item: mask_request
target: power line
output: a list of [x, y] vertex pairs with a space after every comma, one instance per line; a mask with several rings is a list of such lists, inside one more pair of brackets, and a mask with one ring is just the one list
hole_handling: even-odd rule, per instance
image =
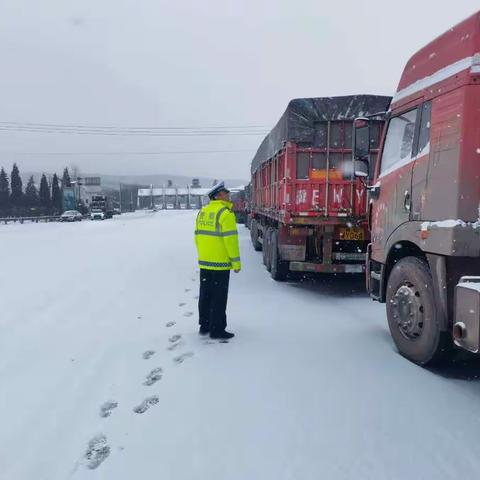
[[105, 156], [128, 155], [136, 155], [140, 156], [153, 155], [189, 154], [204, 154], [227, 153], [251, 153], [256, 150], [251, 149], [240, 149], [236, 150], [194, 150], [178, 151], [174, 150], [170, 151], [136, 151], [114, 152], [16, 152], [0, 151], [0, 154], [25, 155], [34, 155], [57, 156]]
[[134, 136], [145, 137], [143, 136], [152, 137], [185, 137], [208, 136], [264, 136], [269, 132], [199, 132], [177, 133], [151, 133], [129, 132], [111, 132], [89, 131], [62, 130], [32, 129], [19, 128], [13, 129], [8, 129], [0, 126], [0, 131], [4, 132], [27, 133], [54, 134], [82, 135], [101, 136], [123, 136], [130, 137]]
[[0, 126], [0, 131], [5, 132], [28, 133], [53, 134], [83, 135], [102, 136], [123, 136], [130, 137], [134, 136], [145, 137], [185, 137], [208, 136], [265, 136], [268, 132], [205, 132], [172, 133], [164, 133], [118, 132], [85, 131], [75, 130], [64, 130], [16, 128], [11, 129]]
[[268, 133], [267, 127], [261, 126], [212, 126], [190, 127], [130, 127], [108, 126], [98, 126], [78, 125], [12, 122], [0, 121], [0, 131], [7, 132], [35, 133], [81, 135], [122, 136], [157, 136], [162, 137], [209, 136], [244, 136], [249, 135], [254, 136]]
[[122, 129], [133, 130], [137, 129], [142, 130], [180, 130], [223, 129], [250, 129], [255, 128], [264, 129], [268, 129], [269, 127], [265, 125], [243, 125], [239, 126], [223, 125], [191, 126], [157, 127], [159, 126], [151, 127], [130, 127], [106, 125], [100, 126], [91, 125], [65, 124], [22, 122], [14, 122], [0, 121], [0, 124], [7, 125], [53, 127], [69, 128], [103, 129]]

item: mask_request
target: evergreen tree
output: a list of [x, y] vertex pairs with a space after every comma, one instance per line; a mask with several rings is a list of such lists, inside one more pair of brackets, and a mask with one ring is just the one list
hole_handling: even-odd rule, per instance
[[71, 180], [69, 172], [67, 166], [64, 170], [63, 174], [62, 183], [62, 188], [67, 187], [71, 187]]
[[38, 206], [39, 202], [39, 198], [37, 189], [34, 182], [33, 176], [31, 176], [26, 186], [25, 191], [25, 205], [29, 207], [34, 207]]
[[10, 190], [8, 177], [3, 167], [2, 167], [0, 171], [0, 209], [4, 209], [8, 207], [9, 203]]
[[18, 167], [15, 162], [12, 169], [11, 178], [11, 188], [10, 201], [13, 206], [21, 206], [23, 201], [23, 186]]
[[52, 205], [54, 210], [58, 213], [62, 211], [63, 203], [62, 194], [59, 185], [58, 177], [56, 173], [53, 175], [52, 186]]
[[45, 174], [42, 174], [40, 185], [39, 193], [40, 205], [43, 207], [49, 208], [51, 205], [50, 189]]

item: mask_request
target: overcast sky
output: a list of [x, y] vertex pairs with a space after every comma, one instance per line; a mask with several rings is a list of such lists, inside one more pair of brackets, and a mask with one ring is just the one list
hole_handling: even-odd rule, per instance
[[[282, 1], [176, 0], [0, 0], [0, 122], [122, 127], [234, 127], [256, 125], [272, 128], [291, 98], [367, 93], [391, 95], [395, 90], [405, 62], [420, 47], [478, 9], [472, 0], [401, 0]], [[0, 130], [0, 164], [10, 170], [13, 160], [25, 171], [60, 171], [64, 165], [76, 164], [82, 171], [115, 174], [144, 174], [157, 173], [208, 176], [219, 178], [248, 178], [250, 160], [263, 137], [258, 135], [214, 136], [108, 136], [4, 131]], [[234, 151], [227, 153], [207, 153], [136, 155], [131, 152], [194, 152], [211, 150]]]

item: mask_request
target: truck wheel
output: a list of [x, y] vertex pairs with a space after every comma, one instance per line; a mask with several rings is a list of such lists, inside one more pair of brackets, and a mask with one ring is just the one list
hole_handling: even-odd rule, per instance
[[278, 281], [282, 281], [286, 280], [289, 270], [289, 266], [288, 262], [282, 261], [279, 254], [278, 247], [278, 231], [275, 229], [273, 229], [270, 236], [270, 248], [269, 246], [271, 260], [270, 261], [271, 267], [270, 271], [272, 279]]
[[270, 228], [269, 227], [266, 231], [264, 239], [263, 248], [263, 262], [268, 272], [272, 271], [271, 270], [271, 242], [272, 236], [274, 229]]
[[266, 268], [268, 272], [271, 272], [271, 267], [272, 255], [271, 253], [272, 247], [271, 248], [272, 243], [272, 238], [274, 234], [275, 230], [274, 228], [270, 228], [267, 233], [267, 246], [268, 250], [267, 251], [266, 264]]
[[426, 262], [415, 257], [406, 257], [397, 262], [392, 270], [387, 283], [386, 306], [389, 328], [394, 341], [400, 353], [404, 356], [417, 364], [424, 365], [435, 363], [448, 351], [448, 332], [441, 332], [438, 313], [435, 304], [433, 292], [433, 282], [429, 268]]
[[261, 251], [262, 249], [262, 245], [258, 240], [258, 225], [256, 220], [252, 220], [251, 229], [251, 240], [255, 251]]
[[267, 268], [268, 263], [268, 259], [269, 245], [268, 246], [269, 240], [269, 233], [270, 229], [266, 228], [264, 231], [263, 241], [262, 250], [263, 252], [262, 257], [263, 263]]

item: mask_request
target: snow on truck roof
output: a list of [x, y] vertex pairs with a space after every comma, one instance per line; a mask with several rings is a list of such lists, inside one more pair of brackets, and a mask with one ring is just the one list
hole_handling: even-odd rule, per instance
[[424, 95], [425, 91], [434, 85], [462, 72], [468, 69], [472, 73], [480, 73], [480, 12], [477, 12], [438, 37], [421, 49], [410, 58], [403, 72], [395, 95], [391, 104], [399, 104]]
[[262, 142], [253, 159], [251, 168], [253, 173], [262, 163], [267, 161], [276, 153], [283, 148], [287, 140], [309, 146], [313, 146], [315, 134], [315, 127], [318, 122], [353, 120], [357, 117], [387, 111], [392, 97], [369, 95], [355, 95], [350, 96], [294, 99], [290, 101], [284, 113], [276, 125]]

